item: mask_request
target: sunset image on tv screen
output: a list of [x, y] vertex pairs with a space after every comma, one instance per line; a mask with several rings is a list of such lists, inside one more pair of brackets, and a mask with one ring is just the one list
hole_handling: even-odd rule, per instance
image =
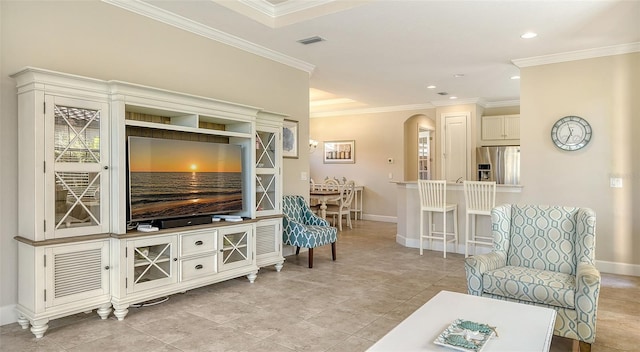
[[138, 221], [204, 214], [227, 213], [242, 210], [242, 151], [239, 145], [139, 137], [129, 137], [129, 167], [130, 215], [131, 221]]

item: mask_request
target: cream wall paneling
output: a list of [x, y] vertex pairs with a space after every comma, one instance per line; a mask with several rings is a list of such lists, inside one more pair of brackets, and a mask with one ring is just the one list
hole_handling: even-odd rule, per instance
[[[20, 326], [30, 329], [38, 339], [46, 332], [49, 320], [93, 309], [105, 320], [114, 308], [117, 319], [124, 319], [131, 304], [246, 275], [250, 282], [254, 281], [260, 267], [274, 264], [279, 272], [283, 266], [281, 224], [282, 170], [282, 123], [284, 115], [249, 106], [118, 81], [106, 81], [29, 67], [11, 76], [17, 81], [19, 125], [19, 183], [20, 201], [18, 207], [19, 275], [17, 308]], [[243, 210], [236, 213], [246, 219], [240, 223], [224, 222], [162, 230], [150, 234], [127, 229], [127, 160], [126, 153], [127, 133], [168, 134], [196, 134], [199, 139], [242, 146], [243, 178]]]
[[520, 115], [503, 115], [501, 116], [482, 116], [481, 123], [481, 138], [486, 141], [505, 140], [520, 140]]

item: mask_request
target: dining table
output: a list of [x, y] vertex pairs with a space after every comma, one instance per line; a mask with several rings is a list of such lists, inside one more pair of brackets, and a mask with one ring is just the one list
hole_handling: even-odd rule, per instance
[[310, 198], [315, 200], [320, 203], [321, 217], [326, 220], [326, 211], [327, 207], [326, 203], [330, 200], [335, 199], [341, 194], [339, 190], [310, 190]]

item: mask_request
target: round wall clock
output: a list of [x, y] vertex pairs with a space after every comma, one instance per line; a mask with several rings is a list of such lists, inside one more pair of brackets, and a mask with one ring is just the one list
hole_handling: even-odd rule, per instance
[[578, 150], [586, 146], [589, 142], [592, 136], [592, 130], [590, 124], [583, 118], [576, 116], [565, 116], [557, 121], [553, 126], [551, 130], [551, 139], [558, 148], [569, 151], [573, 151]]

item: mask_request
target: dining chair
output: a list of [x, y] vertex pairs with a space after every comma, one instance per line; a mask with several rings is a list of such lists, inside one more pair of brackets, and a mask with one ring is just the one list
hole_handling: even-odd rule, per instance
[[[420, 201], [420, 255], [423, 255], [423, 240], [429, 239], [429, 248], [433, 250], [433, 240], [443, 240], [443, 257], [446, 258], [447, 248], [447, 243], [454, 242], [454, 250], [458, 243], [457, 216], [457, 204], [446, 204], [446, 180], [418, 180], [418, 184]], [[433, 219], [433, 213], [442, 213], [442, 231], [436, 231]], [[452, 212], [453, 216], [453, 232], [447, 232], [447, 216], [448, 212]], [[424, 233], [424, 213], [428, 211], [428, 230], [426, 236]]]
[[333, 226], [335, 226], [335, 221], [337, 215], [338, 218], [338, 227], [339, 231], [342, 231], [342, 220], [343, 216], [346, 216], [348, 228], [352, 229], [351, 214], [351, 205], [353, 201], [355, 192], [355, 182], [351, 180], [345, 183], [340, 189], [341, 189], [340, 197], [338, 199], [338, 204], [327, 204], [326, 215], [333, 215]]
[[493, 240], [491, 234], [481, 235], [477, 235], [477, 225], [476, 221], [478, 215], [491, 217], [491, 211], [495, 206], [496, 182], [478, 181], [463, 181], [465, 200], [465, 254], [465, 258], [468, 257], [468, 252], [470, 244], [474, 244], [474, 254], [477, 244], [492, 246]]

